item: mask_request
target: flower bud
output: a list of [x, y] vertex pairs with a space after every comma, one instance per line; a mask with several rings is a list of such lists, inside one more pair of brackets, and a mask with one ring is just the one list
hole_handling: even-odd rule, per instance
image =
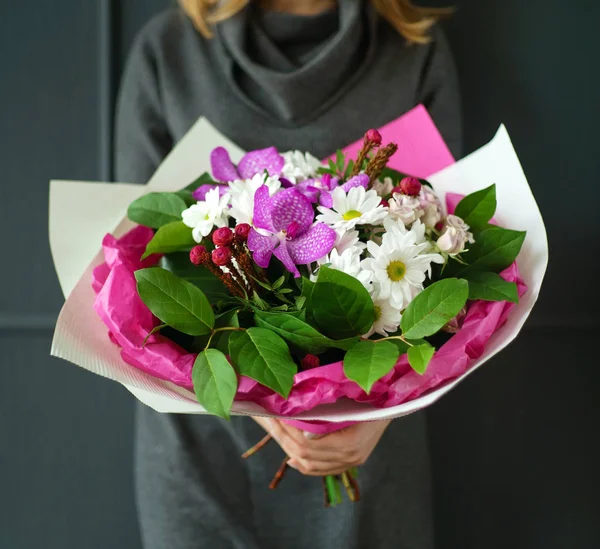
[[191, 263], [196, 266], [202, 265], [206, 262], [208, 258], [208, 254], [205, 246], [201, 245], [198, 245], [191, 249], [189, 256]]
[[472, 233], [469, 230], [469, 226], [459, 217], [452, 215], [448, 215], [445, 221], [445, 229], [437, 241], [437, 247], [443, 252], [452, 255], [458, 254], [464, 251], [466, 244], [474, 242]]
[[227, 227], [222, 227], [215, 230], [212, 237], [213, 243], [217, 246], [229, 246], [233, 240], [234, 236], [232, 231]]
[[320, 360], [318, 356], [312, 354], [308, 354], [303, 357], [301, 361], [301, 366], [303, 370], [306, 370], [318, 367], [320, 366]]
[[225, 266], [231, 261], [232, 255], [230, 248], [226, 247], [219, 247], [212, 251], [211, 257], [214, 264], [218, 266]]
[[406, 177], [401, 180], [399, 185], [401, 193], [410, 196], [415, 196], [419, 195], [422, 186], [420, 182], [417, 178], [413, 177]]
[[375, 129], [370, 129], [365, 133], [364, 140], [372, 143], [376, 146], [380, 145], [382, 141], [382, 137], [380, 133]]
[[235, 228], [235, 236], [238, 241], [246, 241], [248, 237], [251, 227], [248, 223], [244, 223], [237, 225]]

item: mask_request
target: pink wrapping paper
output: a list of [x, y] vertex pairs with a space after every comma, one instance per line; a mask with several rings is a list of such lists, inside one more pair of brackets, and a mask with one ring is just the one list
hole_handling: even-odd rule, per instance
[[[355, 383], [344, 378], [342, 361], [297, 373], [289, 399], [284, 399], [269, 389], [246, 377], [240, 377], [237, 401], [250, 401], [260, 404], [267, 412], [292, 418], [299, 413], [346, 398], [380, 407], [394, 406], [415, 398], [445, 382], [460, 376], [468, 369], [471, 362], [482, 354], [490, 337], [504, 322], [512, 306], [509, 302], [478, 302], [471, 303], [461, 331], [437, 351], [424, 375], [419, 375], [410, 368], [406, 356], [402, 356], [392, 371], [374, 385], [369, 396]], [[159, 323], [137, 295], [134, 271], [155, 264], [158, 258], [154, 255], [141, 263], [140, 258], [153, 234], [151, 229], [137, 227], [119, 239], [107, 235], [102, 243], [106, 262], [95, 269], [93, 275], [93, 287], [96, 294], [95, 309], [109, 330], [110, 339], [121, 348], [122, 358], [131, 365], [157, 378], [166, 380], [192, 391], [191, 372], [196, 355], [187, 352], [160, 334], [152, 335], [143, 346], [147, 334]], [[401, 145], [389, 166], [423, 179], [452, 164], [454, 160], [425, 108], [420, 106], [380, 129], [385, 141], [396, 141]], [[303, 430], [324, 434], [349, 426], [353, 422], [335, 423], [290, 420], [286, 422]], [[507, 280], [517, 282], [520, 296], [527, 290], [515, 264], [501, 274]], [[446, 198], [449, 213], [453, 211], [461, 195], [448, 194]], [[345, 152], [354, 155], [360, 147], [361, 141], [346, 147]]]
[[[419, 105], [401, 117], [385, 125], [379, 129], [385, 143], [393, 141], [399, 144], [399, 148], [389, 161], [388, 166], [406, 174], [425, 179], [450, 165], [454, 163], [454, 159], [426, 109], [423, 105]], [[362, 146], [363, 140], [361, 139], [343, 149], [345, 153], [352, 158], [356, 158], [358, 152]], [[335, 155], [330, 158], [334, 159]]]
[[[489, 338], [503, 323], [512, 307], [511, 303], [476, 301], [471, 304], [461, 330], [437, 351], [424, 375], [419, 375], [410, 368], [406, 356], [402, 356], [393, 370], [373, 386], [371, 393], [367, 395], [360, 387], [344, 376], [342, 361], [297, 373], [291, 393], [287, 400], [265, 387], [246, 377], [241, 376], [236, 400], [257, 402], [270, 413], [292, 417], [319, 405], [333, 403], [342, 398], [346, 398], [380, 407], [394, 406], [415, 398], [446, 381], [457, 377], [467, 370], [471, 361], [481, 355]], [[158, 323], [137, 294], [134, 273], [136, 269], [152, 265], [156, 260], [151, 257], [144, 262], [138, 261], [152, 236], [152, 231], [143, 227], [137, 227], [118, 240], [108, 234], [102, 243], [107, 262], [94, 270], [93, 287], [97, 293], [95, 308], [110, 332], [111, 339], [120, 346], [123, 359], [128, 363], [155, 377], [169, 381], [192, 391], [191, 371], [196, 355], [189, 353], [166, 338], [158, 334], [150, 337], [144, 347], [143, 342], [149, 332]], [[307, 422], [292, 422], [296, 427], [322, 434], [350, 425]], [[520, 296], [527, 290], [519, 276], [517, 266], [513, 264], [501, 274], [507, 280], [517, 282]]]

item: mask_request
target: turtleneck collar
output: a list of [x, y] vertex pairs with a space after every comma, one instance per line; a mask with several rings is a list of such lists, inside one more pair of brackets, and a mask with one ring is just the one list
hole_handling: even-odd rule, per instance
[[231, 84], [239, 95], [256, 109], [281, 122], [293, 125], [300, 124], [317, 115], [350, 86], [373, 52], [375, 15], [365, 8], [362, 0], [340, 0], [338, 8], [313, 16], [301, 16], [259, 9], [252, 2], [239, 13], [218, 25], [216, 39], [221, 42], [225, 53], [225, 67]]

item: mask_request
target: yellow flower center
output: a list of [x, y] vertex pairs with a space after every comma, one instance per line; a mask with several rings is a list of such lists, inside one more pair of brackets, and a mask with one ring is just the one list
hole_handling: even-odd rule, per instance
[[361, 217], [362, 213], [356, 210], [348, 210], [347, 212], [343, 214], [343, 219], [347, 221]]
[[406, 273], [406, 265], [401, 261], [392, 261], [387, 267], [387, 272], [388, 276], [393, 282], [397, 282], [402, 280]]
[[374, 308], [374, 322], [376, 322], [380, 320], [382, 314], [381, 307], [377, 305], [375, 305]]

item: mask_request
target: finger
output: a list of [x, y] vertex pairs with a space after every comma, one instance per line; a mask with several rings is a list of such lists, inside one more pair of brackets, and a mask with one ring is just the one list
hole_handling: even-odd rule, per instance
[[306, 476], [316, 476], [337, 475], [347, 471], [352, 467], [346, 463], [336, 462], [310, 461], [300, 460], [288, 460], [288, 465]]
[[331, 461], [340, 461], [345, 454], [343, 448], [335, 446], [331, 448], [323, 447], [318, 443], [323, 439], [309, 439], [305, 436], [302, 431], [278, 421], [278, 435], [280, 438], [280, 444], [289, 455], [294, 458], [301, 458], [306, 460]]
[[336, 433], [332, 433], [323, 435], [317, 435], [303, 431], [289, 425], [284, 422], [279, 421], [281, 428], [298, 444], [307, 448], [320, 452], [325, 452], [333, 454], [343, 454], [343, 450], [344, 442], [340, 443], [336, 441], [330, 442]]

